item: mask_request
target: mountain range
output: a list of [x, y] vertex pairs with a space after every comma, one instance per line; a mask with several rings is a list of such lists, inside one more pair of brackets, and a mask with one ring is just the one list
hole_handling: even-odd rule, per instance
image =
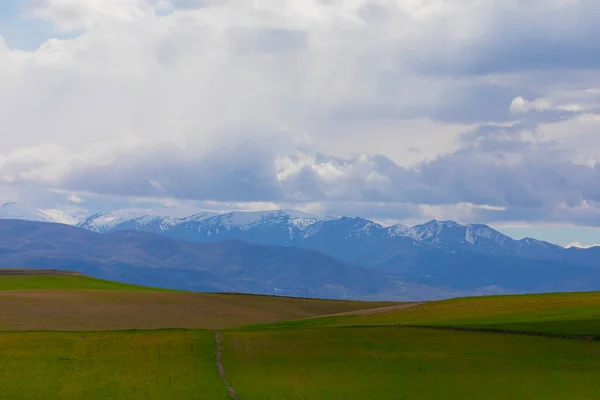
[[225, 241], [217, 243], [194, 243], [165, 237], [154, 233], [127, 231], [101, 234], [61, 224], [14, 220], [1, 220], [0, 225], [0, 268], [34, 268], [72, 270], [100, 278], [165, 288], [202, 291], [226, 291], [275, 294], [332, 298], [360, 298], [390, 294], [395, 290], [395, 282], [384, 274], [373, 269], [342, 262], [315, 251], [289, 247], [262, 246], [238, 241]]
[[[308, 254], [318, 255], [347, 266], [364, 268], [385, 278], [386, 282], [380, 281], [378, 289], [367, 293], [347, 286], [329, 297], [351, 292], [354, 298], [377, 295], [396, 298], [406, 296], [416, 299], [436, 298], [468, 294], [517, 293], [553, 291], [591, 290], [600, 289], [600, 247], [584, 248], [566, 248], [530, 238], [515, 240], [485, 225], [479, 224], [462, 225], [452, 221], [433, 221], [410, 227], [399, 225], [386, 227], [364, 218], [342, 217], [320, 217], [293, 210], [283, 210], [258, 212], [202, 213], [183, 218], [149, 215], [142, 210], [117, 210], [112, 212], [91, 215], [71, 224], [89, 233], [111, 235], [122, 233], [153, 234], [157, 241], [164, 240], [170, 243], [197, 243], [220, 245], [227, 243], [232, 247], [253, 245], [299, 252], [297, 256]], [[66, 218], [56, 221], [57, 213], [42, 211], [17, 212], [19, 205], [0, 206], [0, 218], [14, 218], [21, 214], [35, 221], [58, 222], [65, 223]], [[320, 282], [317, 286], [324, 287], [335, 283], [335, 275], [330, 282]], [[306, 279], [311, 279], [308, 269], [304, 271]], [[240, 288], [257, 292], [257, 287]], [[267, 275], [259, 277], [257, 281], [268, 279]], [[253, 261], [261, 264], [260, 257]]]

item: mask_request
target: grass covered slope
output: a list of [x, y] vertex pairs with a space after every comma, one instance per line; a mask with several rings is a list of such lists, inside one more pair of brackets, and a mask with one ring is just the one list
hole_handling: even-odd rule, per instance
[[347, 326], [388, 326], [407, 325], [495, 329], [563, 335], [600, 336], [600, 292], [589, 292], [587, 293], [560, 293], [528, 295], [490, 296], [454, 299], [420, 304], [416, 306], [385, 313], [346, 316], [319, 318], [308, 320], [277, 323], [263, 328], [292, 327]]
[[[495, 328], [552, 333], [592, 335], [600, 328], [600, 293], [584, 293], [468, 298], [418, 304], [349, 302], [252, 295], [157, 291], [135, 287], [124, 290], [120, 285], [79, 276], [10, 276], [0, 276], [4, 290], [0, 290], [0, 330], [60, 330], [64, 332], [0, 332], [0, 384], [3, 388], [2, 398], [11, 399], [225, 399], [230, 398], [219, 373], [215, 332], [202, 329], [219, 330], [223, 372], [240, 399], [482, 399], [600, 399], [600, 380], [595, 379], [600, 368], [600, 342], [425, 328], [419, 326], [440, 327]], [[129, 329], [192, 328], [197, 330], [116, 331]]]
[[0, 276], [0, 330], [77, 330], [84, 331], [138, 329], [185, 328], [194, 329], [223, 329], [242, 325], [311, 317], [327, 314], [385, 306], [391, 303], [303, 299], [253, 295], [227, 294], [213, 294], [160, 290], [99, 280], [84, 276], [55, 274], [47, 275], [41, 274], [29, 275], [4, 274]]
[[600, 368], [600, 346], [594, 342], [514, 335], [501, 335], [485, 333], [447, 331], [413, 328], [376, 327], [372, 328], [335, 328], [257, 331], [231, 331], [224, 334], [224, 365], [230, 381], [241, 399], [485, 399], [590, 399], [600, 397], [600, 382], [597, 378], [597, 372]]
[[0, 379], [3, 400], [44, 399], [140, 399], [228, 399], [227, 392], [219, 378], [215, 365], [215, 350], [213, 334], [207, 331], [156, 331], [144, 332], [67, 333], [63, 332], [43, 333], [0, 333]]
[[92, 290], [119, 290], [142, 291], [162, 291], [163, 289], [146, 287], [111, 281], [103, 280], [77, 274], [69, 274], [46, 272], [17, 274], [4, 270], [0, 270], [0, 291], [15, 290], [54, 290], [59, 289]]

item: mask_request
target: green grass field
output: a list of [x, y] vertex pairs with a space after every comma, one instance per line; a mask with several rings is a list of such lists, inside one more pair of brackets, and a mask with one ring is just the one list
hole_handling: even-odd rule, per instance
[[476, 297], [440, 301], [420, 304], [414, 307], [386, 313], [348, 316], [317, 318], [308, 320], [290, 321], [255, 327], [249, 327], [249, 329], [306, 328], [342, 326], [388, 326], [405, 325], [478, 328], [485, 328], [567, 335], [600, 336], [600, 292], [588, 293], [565, 293], [530, 295]]
[[86, 276], [70, 275], [45, 275], [39, 274], [17, 275], [4, 275], [0, 274], [0, 291], [15, 290], [116, 290], [139, 291], [160, 291], [163, 289], [152, 288], [110, 281], [97, 279]]
[[[600, 336], [600, 293], [584, 293], [466, 298], [411, 305], [333, 301], [230, 294], [200, 294], [152, 290], [74, 276], [0, 276], [0, 323], [0, 373], [1, 399], [232, 399], [218, 371], [215, 329], [220, 331], [224, 374], [240, 399], [578, 399], [600, 398], [600, 341], [582, 340], [576, 336]], [[567, 338], [450, 330], [458, 328], [489, 329], [571, 335]], [[186, 327], [193, 330], [156, 330]], [[131, 328], [155, 329], [134, 332]], [[79, 332], [58, 332], [61, 328]], [[330, 315], [348, 312], [353, 315]]]
[[333, 328], [269, 331], [243, 331], [229, 332], [224, 335], [224, 363], [230, 382], [242, 399], [465, 399], [591, 399], [600, 397], [600, 381], [597, 377], [600, 370], [600, 345], [592, 342], [527, 336], [431, 330], [427, 329], [379, 327], [375, 328]]
[[60, 332], [0, 333], [0, 370], [1, 396], [2, 400], [108, 399], [227, 399], [228, 395], [220, 380], [215, 367], [215, 347], [212, 331], [153, 331], [147, 332], [118, 332], [70, 333]]

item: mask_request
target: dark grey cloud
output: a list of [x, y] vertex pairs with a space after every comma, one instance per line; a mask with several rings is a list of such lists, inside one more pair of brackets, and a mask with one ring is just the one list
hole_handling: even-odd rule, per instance
[[62, 184], [66, 189], [112, 195], [149, 197], [169, 197], [183, 199], [222, 201], [280, 201], [284, 200], [274, 173], [272, 163], [273, 155], [266, 149], [248, 147], [243, 149], [236, 146], [225, 146], [202, 156], [193, 157], [188, 153], [179, 149], [164, 148], [141, 154], [129, 154], [119, 158], [109, 165], [98, 167], [90, 167], [74, 170], [66, 176]]
[[[470, 37], [465, 43], [439, 41], [439, 46], [447, 46], [448, 49], [431, 47], [427, 56], [421, 55], [420, 65], [426, 73], [440, 74], [485, 75], [499, 73], [510, 73], [523, 71], [552, 70], [587, 70], [600, 68], [600, 43], [594, 39], [600, 35], [600, 28], [597, 23], [600, 13], [600, 4], [593, 0], [579, 0], [570, 2], [538, 1], [520, 2], [517, 7], [513, 1], [493, 2], [495, 6], [487, 8], [487, 12], [493, 12], [493, 18], [484, 19], [487, 15], [479, 16], [487, 22], [477, 27], [479, 35]], [[476, 9], [484, 12], [485, 4]]]
[[521, 223], [524, 221], [531, 225], [552, 223], [556, 224], [595, 227], [600, 227], [600, 203], [589, 203], [585, 208], [577, 207], [567, 207], [555, 205], [550, 205], [542, 207], [512, 207], [505, 211], [485, 209], [481, 209], [473, 210], [469, 217], [469, 221], [479, 221], [485, 223], [512, 223], [517, 222]]
[[600, 165], [579, 164], [569, 160], [566, 151], [552, 141], [535, 143], [524, 139], [518, 126], [506, 127], [488, 126], [470, 133], [460, 149], [411, 168], [402, 167], [383, 155], [345, 158], [297, 152], [277, 167], [283, 146], [263, 141], [260, 146], [255, 142], [235, 141], [204, 152], [166, 146], [150, 151], [125, 153], [107, 165], [84, 164], [75, 166], [55, 187], [70, 191], [81, 191], [104, 195], [224, 202], [272, 202], [290, 206], [321, 202], [322, 214], [365, 215], [378, 219], [417, 219], [421, 212], [420, 205], [451, 207], [462, 204], [476, 205], [468, 214], [458, 210], [455, 218], [467, 222], [527, 221], [534, 222], [566, 222], [594, 226], [600, 224]]
[[542, 208], [549, 205], [562, 204], [576, 208], [585, 201], [600, 202], [600, 167], [576, 164], [561, 157], [561, 151], [550, 146], [538, 147], [517, 140], [497, 139], [498, 146], [494, 149], [489, 138], [487, 144], [470, 146], [420, 165], [415, 169], [402, 168], [383, 155], [345, 159], [320, 155], [312, 162], [301, 167], [292, 175], [278, 180], [274, 152], [248, 146], [232, 146], [196, 159], [171, 151], [146, 154], [138, 158], [128, 155], [105, 167], [88, 167], [71, 173], [63, 183], [68, 189], [132, 196], [174, 197], [193, 200], [295, 202], [338, 201], [426, 204], [436, 205], [443, 204], [472, 203], [500, 207]]

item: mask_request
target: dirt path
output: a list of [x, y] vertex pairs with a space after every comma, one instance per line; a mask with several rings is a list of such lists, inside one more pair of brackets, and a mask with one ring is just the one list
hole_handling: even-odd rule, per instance
[[388, 312], [405, 309], [411, 308], [419, 305], [423, 303], [407, 303], [405, 304], [369, 309], [358, 310], [332, 314], [318, 316], [317, 318], [326, 317], [342, 316], [359, 315], [368, 315]]
[[222, 346], [220, 334], [217, 332], [215, 332], [215, 336], [216, 350], [217, 351], [216, 358], [217, 368], [219, 376], [227, 390], [231, 399], [233, 400], [237, 400], [237, 396], [235, 390], [231, 386], [226, 377], [222, 360]]

